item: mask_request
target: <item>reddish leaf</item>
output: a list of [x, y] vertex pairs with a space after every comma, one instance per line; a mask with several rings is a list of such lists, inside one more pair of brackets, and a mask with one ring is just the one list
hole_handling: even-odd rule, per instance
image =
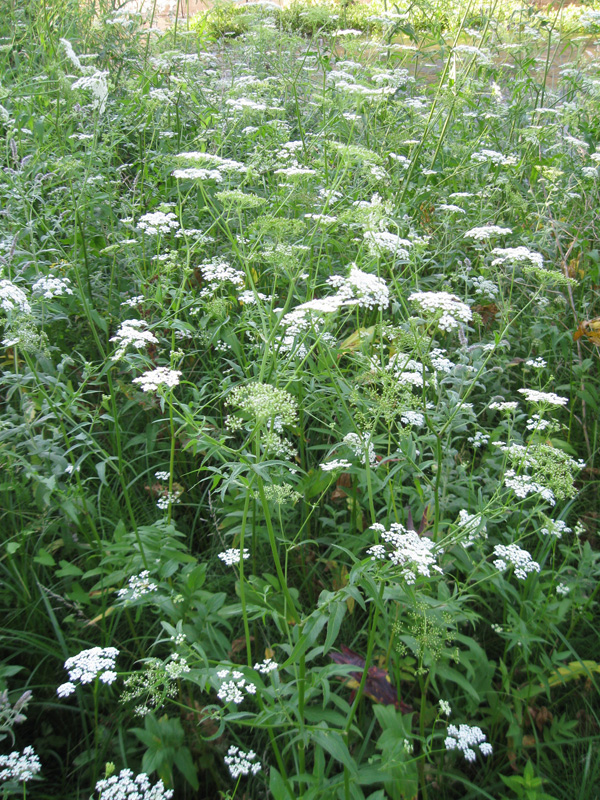
[[[363, 692], [368, 697], [378, 703], [386, 705], [393, 705], [404, 713], [408, 713], [412, 711], [411, 707], [403, 703], [398, 696], [397, 692], [390, 682], [388, 671], [372, 665], [368, 670]], [[353, 689], [357, 689], [360, 683], [365, 666], [365, 660], [342, 644], [342, 653], [332, 653], [330, 656], [335, 663], [355, 665], [362, 671], [350, 673], [350, 679], [347, 683]]]

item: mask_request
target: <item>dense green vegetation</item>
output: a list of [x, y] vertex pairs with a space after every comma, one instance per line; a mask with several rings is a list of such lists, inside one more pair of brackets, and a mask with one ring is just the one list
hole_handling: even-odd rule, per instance
[[600, 784], [598, 459], [600, 8], [437, 2], [406, 5], [222, 5], [164, 30], [164, 20], [90, 3], [11, 1], [0, 19], [0, 340], [0, 499], [1, 527], [0, 793], [33, 798], [272, 798], [276, 800], [597, 799]]

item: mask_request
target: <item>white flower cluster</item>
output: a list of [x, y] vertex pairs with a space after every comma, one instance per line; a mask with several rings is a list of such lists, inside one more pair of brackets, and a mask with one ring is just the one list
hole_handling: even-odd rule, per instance
[[188, 179], [195, 180], [213, 180], [216, 182], [221, 182], [223, 178], [222, 174], [217, 169], [195, 168], [186, 168], [176, 169], [171, 173], [174, 178], [182, 180]]
[[140, 217], [137, 227], [148, 235], [167, 234], [180, 228], [177, 216], [174, 212], [166, 212], [157, 211], [144, 214]]
[[539, 494], [545, 501], [554, 506], [556, 501], [552, 490], [536, 482], [529, 475], [517, 475], [515, 471], [511, 469], [506, 471], [504, 485], [513, 490], [518, 497], [524, 498], [531, 494]]
[[562, 520], [548, 520], [547, 525], [541, 529], [541, 533], [548, 536], [553, 536], [560, 540], [563, 534], [571, 533], [572, 529], [566, 525], [566, 523]]
[[178, 385], [182, 372], [178, 370], [174, 370], [164, 367], [159, 367], [155, 369], [148, 371], [138, 378], [133, 379], [133, 383], [139, 384], [143, 392], [155, 392], [162, 387], [173, 388]]
[[335, 459], [330, 461], [321, 463], [320, 465], [320, 469], [325, 472], [333, 471], [339, 469], [343, 469], [347, 470], [352, 466], [351, 462], [345, 459]]
[[570, 587], [562, 583], [561, 583], [557, 585], [556, 590], [556, 594], [560, 596], [564, 597], [569, 594], [570, 590]]
[[492, 747], [490, 743], [486, 742], [486, 736], [479, 727], [462, 724], [457, 728], [455, 725], [449, 725], [447, 731], [448, 735], [444, 743], [447, 750], [452, 750], [457, 749], [462, 751], [466, 760], [472, 762], [476, 761], [476, 754], [473, 748], [478, 747], [482, 755], [487, 756], [492, 755]]
[[232, 778], [236, 779], [241, 776], [246, 776], [250, 774], [255, 775], [261, 770], [261, 766], [260, 762], [256, 761], [256, 754], [251, 750], [245, 753], [235, 746], [232, 746], [228, 748], [228, 753], [224, 760], [228, 767]]
[[214, 259], [213, 261], [205, 263], [199, 265], [199, 269], [206, 284], [200, 293], [202, 297], [208, 296], [221, 286], [227, 283], [233, 284], [237, 288], [242, 290], [245, 286], [245, 277], [243, 272], [233, 268], [225, 261], [218, 259]]
[[471, 161], [478, 163], [492, 163], [496, 165], [507, 166], [511, 166], [516, 164], [517, 160], [516, 156], [505, 156], [501, 153], [497, 151], [486, 149], [482, 149], [482, 150], [475, 152], [471, 155]]
[[222, 560], [227, 566], [233, 566], [239, 564], [243, 556], [244, 560], [250, 558], [250, 553], [248, 549], [244, 548], [242, 555], [239, 549], [231, 548], [218, 554], [218, 558]]
[[475, 227], [464, 233], [464, 238], [470, 238], [479, 241], [484, 241], [489, 239], [494, 236], [510, 234], [513, 232], [510, 228], [505, 228], [495, 225], [485, 225], [487, 226]]
[[31, 312], [31, 309], [24, 292], [7, 278], [0, 281], [0, 306], [4, 312], [12, 312], [16, 309], [27, 314]]
[[425, 423], [425, 418], [423, 414], [419, 412], [412, 410], [406, 410], [401, 413], [400, 419], [403, 424], [418, 427], [422, 427]]
[[423, 387], [423, 375], [427, 370], [422, 363], [413, 359], [409, 355], [399, 352], [392, 355], [385, 370], [392, 372], [397, 379], [402, 384], [408, 384], [419, 387]]
[[461, 534], [466, 534], [466, 540], [461, 542], [462, 546], [466, 548], [472, 545], [478, 538], [487, 539], [487, 527], [480, 514], [469, 514], [465, 509], [461, 509], [459, 513], [459, 519], [457, 523], [461, 530]]
[[195, 163], [200, 162], [206, 165], [221, 172], [236, 172], [242, 174], [248, 171], [246, 165], [241, 162], [219, 156], [218, 155], [199, 151], [193, 151], [189, 152], [183, 152], [176, 155], [176, 158], [183, 161], [191, 161]]
[[170, 800], [175, 792], [171, 789], [165, 789], [162, 779], [152, 786], [147, 775], [143, 772], [134, 778], [132, 770], [124, 769], [119, 774], [98, 781], [95, 788], [99, 795], [98, 800]]
[[460, 323], [469, 323], [472, 319], [471, 309], [456, 296], [445, 292], [416, 292], [409, 295], [409, 300], [415, 304], [425, 316], [435, 318], [440, 329], [446, 331], [450, 331], [459, 327]]
[[237, 670], [221, 669], [216, 672], [217, 676], [222, 682], [217, 692], [217, 696], [225, 703], [232, 702], [237, 705], [243, 702], [246, 695], [244, 693], [255, 696], [257, 689], [256, 685], [246, 679], [242, 672]]
[[409, 252], [408, 248], [412, 246], [412, 242], [408, 240], [404, 239], [393, 233], [384, 231], [367, 231], [363, 234], [366, 242], [369, 248], [371, 255], [377, 256], [384, 252], [388, 253], [398, 259], [404, 261], [409, 260]]
[[317, 223], [321, 223], [327, 225], [331, 225], [337, 221], [337, 217], [332, 216], [321, 213], [306, 213], [304, 216], [305, 219], [310, 219]]
[[441, 714], [442, 713], [446, 715], [446, 716], [450, 716], [451, 714], [451, 707], [448, 701], [444, 700], [445, 699], [440, 699], [439, 704]]
[[149, 344], [158, 343], [158, 340], [154, 334], [146, 329], [146, 323], [142, 320], [133, 319], [122, 322], [114, 336], [110, 338], [110, 342], [118, 343], [117, 349], [112, 357], [112, 361], [117, 361], [124, 357], [128, 345], [139, 349]]
[[496, 545], [494, 548], [494, 555], [498, 557], [492, 562], [498, 571], [505, 571], [511, 564], [514, 568], [516, 577], [521, 580], [525, 580], [529, 572], [540, 572], [540, 566], [537, 562], [533, 560], [529, 552], [520, 548], [519, 546], [513, 543], [507, 546], [503, 545]]
[[160, 481], [168, 481], [170, 477], [170, 472], [168, 471], [156, 471], [155, 474], [155, 478]]
[[164, 490], [157, 501], [156, 505], [159, 510], [168, 510], [169, 507], [174, 504], [179, 504], [182, 491], [178, 489], [173, 489], [172, 491]]
[[133, 308], [141, 304], [145, 299], [145, 295], [139, 295], [131, 298], [121, 303], [121, 306], [127, 306]]
[[82, 77], [76, 80], [71, 86], [71, 90], [81, 89], [86, 90], [90, 90], [92, 94], [93, 100], [92, 107], [98, 109], [99, 113], [103, 113], [108, 96], [108, 84], [107, 80], [109, 73], [108, 71], [95, 71], [93, 74]]
[[497, 296], [498, 292], [498, 288], [496, 284], [482, 276], [474, 276], [471, 281], [475, 294], [481, 295], [490, 300], [494, 300]]
[[137, 576], [131, 576], [128, 581], [128, 586], [118, 590], [118, 596], [128, 601], [134, 601], [145, 595], [157, 590], [158, 586], [150, 580], [149, 574], [149, 570], [144, 570]]
[[353, 451], [356, 456], [361, 459], [361, 463], [366, 467], [367, 461], [371, 467], [376, 466], [377, 462], [374, 446], [370, 440], [370, 433], [365, 433], [361, 435], [352, 432], [344, 436], [343, 443], [348, 445]]
[[238, 296], [238, 301], [245, 305], [256, 305], [260, 301], [264, 301], [268, 299], [264, 293], [259, 292], [255, 292], [251, 290], [247, 290], [239, 293]]
[[535, 432], [541, 432], [550, 428], [554, 426], [554, 423], [550, 420], [546, 420], [542, 418], [539, 414], [535, 414], [527, 420], [526, 427], [527, 430]]
[[65, 661], [64, 667], [68, 672], [70, 681], [58, 687], [57, 691], [58, 697], [66, 697], [74, 693], [77, 683], [88, 684], [98, 677], [102, 683], [112, 684], [118, 676], [114, 670], [116, 658], [120, 652], [114, 647], [101, 648], [95, 647], [83, 651]]
[[467, 441], [474, 447], [472, 448], [478, 449], [488, 444], [490, 439], [490, 435], [485, 433], [481, 431], [477, 431], [474, 436], [468, 437]]
[[26, 746], [22, 753], [14, 751], [7, 755], [0, 756], [0, 781], [10, 781], [27, 782], [40, 772], [41, 768], [41, 764], [37, 755], [32, 746]]
[[542, 369], [547, 366], [547, 362], [541, 357], [538, 357], [534, 359], [530, 359], [525, 362], [526, 366], [528, 366], [534, 369]]
[[436, 208], [441, 211], [445, 211], [449, 213], [457, 213], [464, 214], [467, 212], [459, 206], [453, 204], [439, 203]]
[[445, 356], [446, 350], [441, 348], [434, 348], [429, 355], [429, 359], [434, 370], [450, 374], [456, 365], [455, 363]]
[[569, 401], [567, 397], [560, 396], [551, 392], [544, 392], [536, 390], [524, 388], [518, 390], [528, 401], [533, 403], [557, 406], [563, 406], [567, 405]]
[[70, 281], [68, 278], [60, 278], [49, 276], [38, 278], [38, 280], [32, 285], [32, 292], [35, 294], [41, 294], [46, 299], [51, 299], [57, 296], [68, 295], [73, 295], [73, 290], [69, 287]]
[[296, 164], [289, 167], [281, 168], [274, 171], [274, 174], [279, 174], [284, 175], [287, 177], [296, 177], [316, 174], [316, 170], [310, 168], [302, 167]]
[[380, 533], [381, 538], [386, 544], [391, 545], [391, 549], [381, 544], [372, 547], [366, 552], [375, 560], [388, 560], [397, 566], [402, 567], [402, 576], [410, 586], [415, 583], [418, 575], [431, 577], [432, 570], [441, 574], [443, 570], [436, 562], [437, 556], [443, 552], [432, 540], [426, 537], [422, 537], [415, 531], [409, 531], [402, 525], [398, 523], [392, 523], [390, 530], [386, 531], [384, 526], [379, 523], [375, 523], [370, 528]]
[[375, 308], [386, 309], [389, 304], [389, 290], [384, 280], [359, 269], [356, 265], [352, 263], [348, 277], [332, 276], [326, 281], [333, 287], [338, 289], [335, 299], [341, 306], [356, 305], [362, 308], [371, 309]]
[[254, 669], [262, 674], [266, 674], [265, 675], [277, 670], [279, 665], [274, 660], [270, 658], [266, 658], [262, 662], [254, 664]]
[[538, 253], [524, 246], [520, 246], [515, 248], [493, 248], [492, 255], [497, 257], [492, 262], [492, 266], [502, 265], [508, 263], [528, 263], [534, 267], [543, 268], [543, 257]]
[[515, 411], [518, 407], [518, 401], [495, 401], [490, 403], [488, 407], [493, 410], [508, 411]]
[[[171, 656], [169, 661], [165, 665], [165, 671], [170, 680], [174, 681], [179, 679], [181, 675], [189, 673], [191, 670], [186, 659], [175, 652]], [[177, 638], [181, 640], [177, 643], [182, 643], [185, 639], [185, 634], [179, 634]]]

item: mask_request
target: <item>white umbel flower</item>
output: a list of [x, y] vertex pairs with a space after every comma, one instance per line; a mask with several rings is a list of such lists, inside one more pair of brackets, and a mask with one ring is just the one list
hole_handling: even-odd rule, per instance
[[101, 780], [96, 783], [96, 790], [99, 794], [98, 800], [170, 800], [174, 793], [172, 789], [165, 789], [163, 782], [159, 780], [157, 784], [151, 785], [147, 775], [142, 773], [134, 777], [133, 771], [124, 768], [119, 774]]
[[451, 331], [472, 320], [472, 310], [456, 296], [446, 292], [416, 292], [409, 295], [409, 300], [414, 303], [425, 317], [436, 319], [439, 329], [446, 331]]
[[133, 383], [139, 384], [143, 392], [156, 392], [160, 388], [164, 387], [169, 388], [173, 388], [179, 384], [179, 380], [182, 372], [178, 370], [174, 370], [164, 367], [158, 367], [133, 380]]
[[472, 762], [476, 761], [476, 753], [474, 749], [477, 746], [482, 755], [487, 756], [492, 753], [492, 747], [490, 743], [486, 742], [486, 736], [479, 727], [462, 724], [458, 728], [454, 725], [449, 725], [447, 731], [448, 735], [445, 740], [445, 746], [447, 750], [452, 750], [457, 749], [462, 751], [466, 760]]
[[62, 698], [74, 693], [77, 683], [86, 684], [90, 683], [98, 677], [104, 684], [112, 684], [118, 676], [114, 671], [115, 661], [120, 652], [114, 647], [101, 648], [96, 647], [82, 651], [66, 660], [64, 666], [69, 676], [69, 682], [58, 687], [57, 694]]
[[26, 746], [22, 753], [14, 751], [7, 755], [0, 756], [0, 782], [9, 781], [17, 781], [23, 783], [27, 782], [40, 772], [41, 768], [41, 764], [37, 755], [32, 746]]

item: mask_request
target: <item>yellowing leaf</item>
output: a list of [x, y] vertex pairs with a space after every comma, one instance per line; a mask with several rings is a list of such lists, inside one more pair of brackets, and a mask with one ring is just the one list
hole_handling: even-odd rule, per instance
[[363, 341], [372, 336], [375, 330], [375, 326], [371, 326], [367, 328], [359, 328], [342, 342], [339, 349], [354, 351], [360, 347]]
[[565, 682], [583, 677], [590, 678], [590, 673], [595, 672], [600, 674], [600, 664], [594, 661], [588, 660], [584, 661], [574, 661], [564, 666], [559, 668], [551, 673], [548, 679], [549, 686], [555, 686]]
[[582, 336], [586, 336], [590, 341], [596, 345], [600, 345], [600, 316], [591, 320], [584, 321], [580, 323], [576, 331], [573, 335], [573, 340], [578, 341]]
[[115, 606], [109, 606], [106, 610], [87, 622], [85, 626], [89, 626], [97, 624], [101, 620], [109, 616], [115, 610]]

